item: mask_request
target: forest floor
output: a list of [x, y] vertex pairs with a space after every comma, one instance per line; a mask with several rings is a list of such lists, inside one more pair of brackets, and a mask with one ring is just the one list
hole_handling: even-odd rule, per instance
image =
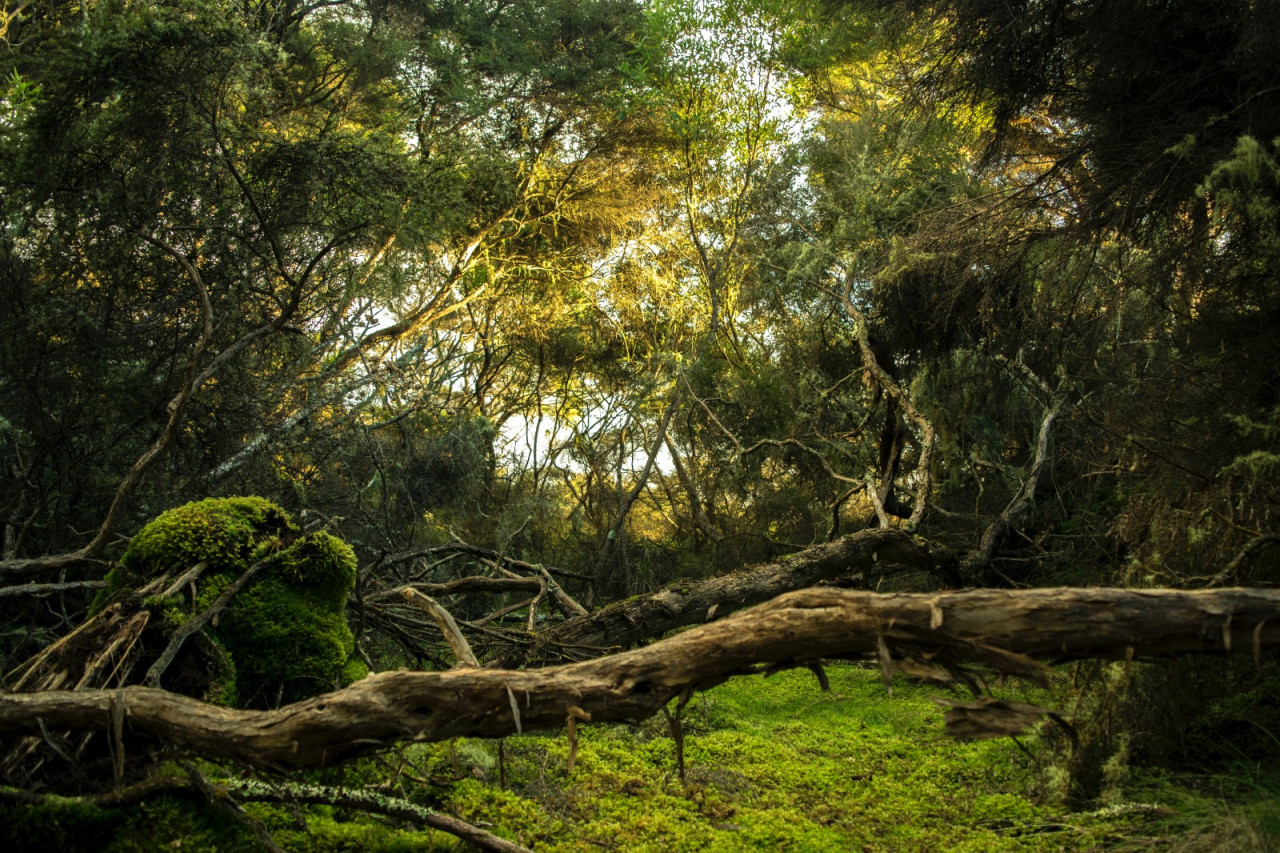
[[[497, 742], [474, 740], [408, 746], [399, 754], [312, 776], [330, 785], [373, 786], [470, 821], [541, 851], [855, 850], [882, 851], [1117, 850], [1280, 851], [1280, 768], [1241, 765], [1219, 775], [1159, 776], [1134, 770], [1108, 794], [1106, 803], [1087, 811], [1071, 811], [1056, 803], [1045, 743], [1033, 735], [1017, 744], [1007, 739], [960, 744], [943, 735], [941, 712], [930, 699], [944, 691], [899, 681], [889, 697], [876, 670], [838, 665], [829, 669], [831, 692], [821, 693], [812, 674], [800, 669], [763, 678], [740, 678], [693, 698], [683, 715], [686, 784], [679, 780], [673, 739], [662, 717], [637, 725], [582, 725], [573, 773], [566, 772], [569, 746], [565, 733], [506, 738], [500, 768]], [[201, 802], [171, 797], [120, 810], [60, 806], [0, 810], [0, 839], [9, 850], [229, 850], [255, 847], [245, 827]], [[459, 850], [452, 836], [414, 831], [373, 817], [330, 808], [248, 805], [283, 848], [302, 851]]]

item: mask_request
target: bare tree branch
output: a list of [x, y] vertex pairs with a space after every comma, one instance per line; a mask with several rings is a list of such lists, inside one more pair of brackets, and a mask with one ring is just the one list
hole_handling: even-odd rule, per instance
[[541, 633], [524, 659], [509, 657], [502, 662], [507, 665], [554, 662], [584, 646], [593, 649], [629, 647], [662, 635], [671, 630], [723, 618], [742, 608], [770, 600], [775, 596], [858, 571], [871, 574], [874, 567], [884, 573], [905, 567], [936, 574], [952, 585], [959, 585], [951, 566], [952, 555], [902, 531], [881, 527], [865, 530], [789, 555], [776, 562], [753, 567], [697, 583], [678, 582], [652, 594], [637, 596], [608, 605], [586, 616], [566, 621]]
[[1069, 407], [1065, 393], [1054, 393], [1044, 381], [1022, 363], [1004, 359], [1004, 364], [1017, 368], [1027, 381], [1033, 384], [1050, 398], [1040, 424], [1036, 447], [1031, 467], [1018, 490], [999, 517], [986, 527], [975, 550], [966, 556], [961, 565], [961, 574], [966, 579], [973, 579], [989, 565], [1001, 541], [1033, 506], [1036, 490], [1049, 456], [1050, 439], [1055, 422]]
[[147, 684], [158, 686], [165, 670], [175, 657], [189, 637], [213, 621], [214, 625], [219, 615], [236, 595], [255, 577], [275, 559], [273, 554], [250, 566], [238, 577], [201, 613], [193, 616], [183, 623], [173, 634], [163, 652], [149, 669], [144, 679]]
[[[371, 793], [350, 787], [338, 788], [284, 781], [268, 784], [250, 779], [208, 780], [216, 796], [224, 792], [242, 801], [324, 805], [382, 815], [427, 826], [453, 835], [479, 849], [511, 853], [529, 853], [528, 848], [501, 838], [481, 828], [455, 817], [443, 814], [400, 798]], [[77, 797], [74, 801], [106, 807], [130, 805], [164, 793], [189, 791], [199, 788], [199, 782], [170, 775], [156, 775], [134, 784], [106, 791], [100, 794]], [[20, 805], [37, 805], [48, 801], [49, 795], [0, 786], [0, 800]]]
[[452, 615], [432, 598], [412, 588], [407, 588], [402, 591], [404, 599], [430, 614], [447, 640], [460, 666], [479, 667], [479, 662]]
[[[858, 342], [864, 367], [884, 393], [893, 399], [904, 415], [914, 423], [918, 432], [919, 454], [916, 469], [916, 496], [911, 514], [906, 523], [908, 529], [913, 530], [919, 525], [923, 518], [931, 488], [931, 476], [930, 465], [935, 433], [932, 423], [917, 410], [906, 392], [879, 363], [872, 348], [866, 316], [853, 302], [848, 285], [843, 291], [834, 294], [854, 322], [856, 338]], [[888, 519], [881, 516], [882, 527]]]
[[49, 583], [45, 584], [33, 583], [3, 587], [0, 587], [0, 598], [23, 595], [39, 596], [76, 589], [100, 589], [106, 586], [106, 581], [75, 581], [60, 583]]

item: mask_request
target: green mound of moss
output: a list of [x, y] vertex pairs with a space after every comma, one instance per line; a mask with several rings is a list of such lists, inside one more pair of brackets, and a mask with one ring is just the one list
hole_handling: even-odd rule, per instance
[[281, 508], [259, 497], [210, 498], [169, 510], [147, 525], [133, 540], [109, 580], [113, 589], [167, 575], [173, 577], [202, 562], [208, 565], [187, 592], [149, 602], [170, 632], [206, 609], [249, 568], [264, 562], [255, 577], [236, 594], [214, 625], [206, 627], [198, 661], [181, 657], [165, 675], [166, 687], [202, 694], [201, 698], [239, 707], [268, 707], [300, 700], [350, 683], [368, 673], [354, 653], [354, 639], [345, 618], [345, 602], [355, 583], [356, 558], [348, 544], [325, 532], [302, 533]]

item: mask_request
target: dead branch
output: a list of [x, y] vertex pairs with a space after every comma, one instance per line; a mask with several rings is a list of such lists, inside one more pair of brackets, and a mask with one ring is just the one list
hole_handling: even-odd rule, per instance
[[296, 783], [269, 785], [251, 780], [228, 780], [226, 784], [229, 791], [242, 799], [250, 801], [328, 805], [385, 815], [403, 820], [416, 822], [453, 835], [480, 849], [508, 853], [530, 853], [528, 848], [501, 838], [461, 819], [439, 813], [402, 799], [383, 796], [352, 788], [334, 788]]
[[976, 549], [967, 555], [961, 564], [961, 576], [967, 579], [976, 578], [990, 563], [1000, 543], [1032, 508], [1036, 490], [1048, 459], [1050, 439], [1055, 422], [1069, 407], [1065, 394], [1052, 394], [1046, 383], [1019, 362], [1006, 362], [1019, 368], [1026, 378], [1051, 397], [1040, 424], [1036, 447], [1031, 467], [1019, 489], [999, 517], [985, 528]]
[[1201, 591], [1096, 589], [975, 590], [932, 594], [886, 594], [813, 587], [795, 592], [724, 620], [689, 630], [647, 647], [591, 661], [530, 671], [461, 668], [440, 672], [389, 672], [373, 675], [349, 687], [272, 711], [231, 710], [151, 687], [0, 695], [0, 732], [31, 733], [41, 730], [107, 730], [112, 724], [114, 702], [123, 706], [126, 728], [211, 758], [228, 758], [259, 766], [313, 768], [381, 749], [399, 741], [437, 741], [457, 736], [499, 737], [520, 730], [559, 729], [572, 707], [599, 721], [647, 718], [675, 697], [766, 666], [800, 664], [823, 657], [878, 656], [955, 668], [978, 662], [1021, 677], [1034, 677], [1041, 669], [1034, 659], [1124, 659], [1194, 653], [1254, 653], [1280, 648], [1280, 591], [1243, 588]]
[[765, 602], [779, 595], [860, 570], [870, 574], [872, 565], [884, 573], [903, 566], [936, 574], [950, 585], [959, 586], [959, 579], [951, 568], [951, 555], [898, 529], [868, 529], [786, 556], [780, 560], [696, 583], [680, 582], [654, 593], [622, 600], [587, 615], [568, 620], [541, 633], [525, 659], [509, 656], [501, 661], [505, 665], [557, 662], [564, 659], [563, 647], [630, 647], [680, 627], [713, 621], [748, 606]]
[[548, 569], [544, 567], [539, 567], [539, 571], [546, 583], [548, 589], [558, 605], [570, 617], [580, 617], [589, 615], [587, 609], [566, 593], [560, 585], [554, 581]]
[[[147, 671], [144, 682], [154, 686], [159, 685], [161, 677], [189, 637], [212, 622], [216, 625], [216, 620], [234, 596], [276, 558], [272, 554], [250, 566], [237, 578], [202, 612], [185, 621], [174, 633], [166, 647], [159, 657]], [[202, 564], [198, 564], [183, 577], [199, 568]]]
[[406, 590], [413, 589], [425, 595], [436, 596], [476, 592], [506, 593], [515, 590], [521, 590], [537, 592], [541, 589], [541, 582], [536, 578], [496, 578], [481, 576], [471, 576], [444, 583], [413, 583], [371, 593], [365, 595], [365, 601], [372, 602], [403, 597]]
[[262, 848], [272, 853], [285, 853], [284, 849], [276, 843], [261, 820], [246, 811], [238, 802], [223, 791], [217, 790], [214, 786], [195, 765], [188, 761], [184, 761], [179, 764], [187, 774], [194, 788], [202, 794], [208, 803], [225, 811], [234, 819], [248, 826]]
[[106, 588], [107, 583], [103, 581], [75, 581], [59, 583], [33, 583], [3, 587], [0, 587], [0, 598], [24, 595], [40, 596], [73, 590], [96, 589]]
[[[933, 425], [913, 404], [908, 393], [901, 386], [879, 363], [873, 350], [866, 315], [854, 304], [849, 285], [844, 290], [836, 295], [844, 309], [854, 321], [856, 338], [858, 342], [864, 367], [884, 393], [890, 397], [908, 419], [914, 423], [918, 432], [919, 455], [916, 471], [916, 497], [912, 511], [906, 523], [908, 530], [915, 530], [923, 519], [931, 487], [930, 460], [934, 442], [935, 432]], [[886, 493], [891, 483], [881, 483]], [[888, 519], [882, 517], [881, 521], [882, 527]]]
[[474, 667], [479, 667], [479, 662], [453, 616], [433, 599], [412, 588], [406, 588], [403, 592], [404, 599], [431, 615], [448, 642], [454, 653], [459, 665]]
[[55, 690], [71, 684], [77, 689], [88, 687], [106, 687], [114, 678], [126, 676], [136, 661], [127, 659], [129, 655], [116, 653], [132, 649], [149, 621], [149, 611], [139, 607], [141, 600], [165, 587], [169, 580], [168, 575], [161, 575], [119, 601], [111, 603], [97, 612], [68, 634], [42, 649], [34, 656], [0, 677], [0, 690]]

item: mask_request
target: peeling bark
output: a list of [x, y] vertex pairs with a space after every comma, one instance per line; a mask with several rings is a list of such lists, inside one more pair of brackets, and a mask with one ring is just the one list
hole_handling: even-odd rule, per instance
[[0, 732], [29, 734], [47, 730], [111, 730], [122, 709], [125, 728], [210, 758], [228, 758], [259, 766], [298, 768], [322, 766], [404, 741], [437, 741], [460, 735], [497, 737], [525, 730], [560, 728], [573, 708], [595, 721], [648, 718], [672, 698], [717, 684], [735, 675], [805, 663], [824, 657], [873, 656], [892, 663], [922, 661], [952, 669], [977, 662], [1026, 678], [1043, 671], [1035, 659], [1124, 659], [1194, 653], [1261, 653], [1280, 647], [1280, 591], [1248, 589], [1190, 591], [1097, 589], [979, 590], [932, 594], [883, 594], [816, 587], [791, 593], [732, 617], [687, 631], [647, 647], [587, 662], [527, 671], [461, 668], [443, 672], [388, 672], [375, 675], [346, 688], [272, 711], [232, 710], [149, 687], [0, 695]]

